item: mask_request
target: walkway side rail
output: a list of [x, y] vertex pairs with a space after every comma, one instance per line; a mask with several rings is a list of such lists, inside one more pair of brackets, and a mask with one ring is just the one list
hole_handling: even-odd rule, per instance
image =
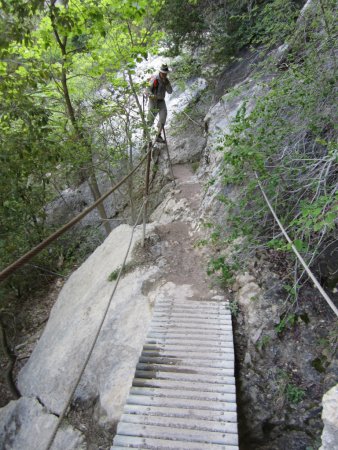
[[146, 159], [150, 156], [151, 152], [151, 147], [145, 156], [141, 160], [138, 165], [121, 180], [108, 191], [104, 194], [90, 206], [83, 211], [40, 243], [17, 260], [8, 266], [0, 272], [0, 283], [6, 279], [15, 271], [20, 268], [54, 241], [77, 223], [94, 209], [109, 196], [115, 191], [131, 177], [141, 166]]

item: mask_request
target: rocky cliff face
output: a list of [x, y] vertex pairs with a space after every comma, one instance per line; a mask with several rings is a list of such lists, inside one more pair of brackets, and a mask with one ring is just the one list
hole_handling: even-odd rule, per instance
[[[215, 257], [243, 261], [234, 283], [228, 285], [227, 292], [233, 302], [235, 317], [235, 332], [240, 429], [240, 441], [243, 449], [304, 449], [319, 445], [322, 426], [321, 417], [322, 397], [326, 390], [337, 383], [335, 347], [336, 343], [335, 322], [329, 309], [317, 292], [309, 287], [305, 288], [291, 327], [282, 327], [285, 316], [285, 296], [283, 278], [286, 271], [293, 270], [275, 254], [259, 250], [238, 254], [246, 247], [241, 239], [231, 245], [218, 241], [214, 246]], [[234, 90], [222, 96], [217, 104], [211, 107], [205, 118], [209, 134], [206, 144], [198, 176], [209, 180], [200, 211], [203, 221], [215, 224], [215, 230], [227, 223], [229, 212], [225, 202], [218, 200], [222, 196], [236, 203], [238, 188], [231, 185], [222, 186], [222, 173], [228, 169], [222, 163], [222, 153], [217, 150], [218, 137], [229, 131], [229, 125], [245, 100], [249, 113], [263, 89], [256, 76], [255, 80], [248, 78], [241, 82]], [[332, 416], [332, 423], [328, 422], [328, 412], [333, 401], [331, 397], [326, 408], [324, 403], [323, 419], [326, 423], [323, 442], [334, 442], [337, 421]]]
[[[215, 257], [241, 261], [241, 267], [233, 283], [228, 284], [227, 292], [234, 305], [235, 332], [241, 449], [303, 449], [319, 446], [322, 423], [321, 419], [322, 397], [325, 391], [337, 383], [335, 347], [336, 343], [335, 322], [329, 309], [317, 292], [309, 287], [305, 289], [291, 327], [279, 328], [285, 317], [285, 295], [283, 279], [286, 271], [293, 270], [275, 254], [258, 249], [239, 254], [245, 247], [243, 239], [230, 244], [219, 242], [213, 245]], [[245, 100], [248, 113], [254, 107], [256, 99], [263, 93], [262, 83], [249, 77], [237, 85], [234, 90], [221, 96], [219, 102], [211, 107], [205, 118], [209, 135], [205, 147], [198, 175], [203, 180], [209, 180], [200, 210], [201, 218], [208, 223], [213, 222], [215, 230], [227, 223], [229, 213], [228, 206], [218, 198], [223, 197], [236, 203], [238, 188], [228, 184], [226, 188], [222, 183], [222, 173], [228, 169], [222, 163], [222, 152], [217, 151], [218, 137], [229, 131], [230, 123]], [[335, 441], [335, 429], [337, 422], [332, 416], [332, 423], [328, 422], [328, 412], [333, 401], [331, 397], [326, 408], [324, 403], [323, 419], [326, 424], [322, 443]]]

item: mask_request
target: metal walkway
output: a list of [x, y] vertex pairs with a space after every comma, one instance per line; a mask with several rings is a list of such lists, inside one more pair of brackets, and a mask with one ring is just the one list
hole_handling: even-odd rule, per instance
[[169, 300], [156, 303], [150, 328], [135, 374], [132, 387], [119, 423], [112, 450], [129, 448], [154, 449], [198, 450], [209, 449], [238, 450], [238, 444], [232, 322], [228, 302], [224, 301]]

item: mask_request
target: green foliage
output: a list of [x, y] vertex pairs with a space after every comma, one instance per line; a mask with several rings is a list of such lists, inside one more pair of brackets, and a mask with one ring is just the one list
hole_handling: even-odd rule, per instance
[[306, 394], [305, 390], [298, 386], [294, 383], [291, 377], [287, 372], [283, 370], [278, 370], [278, 380], [280, 392], [286, 399], [289, 403], [296, 404], [300, 403], [304, 398]]
[[298, 319], [297, 315], [295, 314], [291, 314], [287, 315], [284, 315], [281, 319], [279, 323], [275, 326], [275, 330], [277, 334], [279, 334], [286, 330], [288, 326], [291, 326], [292, 327], [297, 323]]
[[[334, 4], [330, 1], [324, 2], [328, 21], [323, 20], [320, 8], [315, 9], [305, 23], [300, 42], [299, 30], [285, 25], [284, 7], [289, 7], [296, 13], [293, 5], [276, 1], [264, 7], [267, 15], [259, 26], [270, 30], [266, 35], [260, 30], [261, 42], [265, 45], [274, 45], [287, 38], [294, 46], [288, 56], [286, 64], [288, 70], [279, 73], [267, 82], [262, 82], [255, 106], [249, 113], [246, 102], [239, 108], [230, 132], [220, 140], [219, 149], [224, 155], [224, 184], [237, 185], [238, 195], [235, 204], [228, 203], [230, 215], [227, 221], [227, 230], [231, 240], [245, 235], [254, 244], [259, 243], [286, 253], [291, 253], [291, 246], [280, 237], [275, 237], [274, 221], [254, 179], [254, 171], [258, 174], [265, 191], [279, 218], [286, 227], [295, 246], [305, 259], [313, 264], [321, 248], [332, 240], [338, 208], [336, 181], [337, 155], [337, 132], [334, 124], [335, 106], [335, 61], [331, 54], [331, 34], [322, 30], [333, 29]], [[291, 317], [282, 320], [278, 327], [278, 333], [293, 321]], [[288, 294], [294, 301], [297, 297], [298, 286], [291, 286]], [[274, 16], [276, 21], [272, 27], [268, 27], [266, 21], [272, 21]], [[267, 64], [264, 70], [275, 70]], [[278, 13], [275, 17], [273, 11], [276, 6]], [[293, 24], [295, 17], [294, 13], [290, 19]], [[267, 39], [271, 30], [271, 39]]]
[[302, 389], [292, 384], [288, 383], [286, 387], [286, 396], [289, 402], [293, 404], [297, 404], [301, 402], [305, 396], [305, 391]]
[[[295, 226], [302, 229], [307, 236], [312, 234], [312, 232], [317, 232], [324, 229], [331, 230], [335, 229], [335, 221], [338, 214], [338, 192], [334, 192], [333, 196], [325, 195], [320, 195], [313, 201], [300, 201], [300, 215], [290, 223], [291, 226]], [[298, 250], [303, 250], [304, 247], [301, 242], [297, 247], [297, 239], [294, 243]]]
[[212, 60], [224, 66], [227, 62], [231, 62], [240, 49], [251, 44], [259, 45], [267, 49], [282, 43], [293, 32], [302, 2], [289, 0], [264, 0], [259, 2], [231, 0], [212, 2], [201, 0], [192, 1], [165, 0], [159, 14], [158, 19], [169, 36], [168, 43], [172, 53], [177, 54], [184, 44], [194, 48], [202, 43], [206, 44], [207, 54], [202, 56], [208, 63]]
[[237, 301], [236, 300], [232, 300], [229, 302], [229, 306], [231, 314], [235, 317], [237, 317], [239, 313], [239, 306]]
[[263, 335], [262, 338], [257, 341], [256, 345], [259, 350], [262, 350], [266, 348], [270, 342], [271, 341], [271, 337], [267, 335]]
[[195, 163], [194, 161], [191, 165], [191, 167], [193, 172], [196, 173], [199, 167], [200, 164], [197, 160]]
[[251, 41], [253, 43], [266, 46], [269, 48], [285, 43], [285, 40], [295, 31], [296, 23], [299, 12], [299, 6], [293, 0], [275, 0], [264, 5], [261, 9], [256, 5], [251, 12], [252, 17], [251, 19], [254, 24], [251, 31], [252, 36]]
[[123, 266], [123, 269], [122, 266], [121, 266], [116, 269], [109, 275], [108, 280], [108, 281], [113, 282], [111, 281], [116, 281], [122, 268], [122, 271], [121, 276], [125, 275], [136, 268], [139, 264], [137, 261], [132, 261], [127, 263]]
[[104, 238], [103, 232], [96, 228], [87, 227], [82, 229], [70, 232], [65, 235], [56, 242], [52, 247], [48, 249], [48, 255], [53, 258], [54, 261], [57, 260], [57, 264], [59, 271], [65, 275], [67, 275], [77, 266], [83, 263], [90, 254], [103, 242]]
[[[283, 313], [280, 318], [280, 322], [275, 326], [275, 330], [277, 334], [281, 334], [285, 331], [289, 329], [293, 329], [298, 325], [302, 323], [308, 325], [309, 323], [309, 318], [307, 314], [305, 313]], [[289, 289], [285, 289], [290, 292], [291, 290], [291, 295], [294, 296], [294, 301], [296, 297], [296, 292], [293, 287], [290, 286]]]
[[325, 357], [320, 358], [318, 357], [313, 360], [312, 359], [311, 365], [317, 372], [321, 373], [325, 373], [326, 369], [327, 362]]
[[311, 366], [320, 373], [325, 373], [326, 369], [330, 364], [336, 353], [338, 342], [338, 333], [337, 328], [335, 328], [327, 334], [327, 336], [320, 339], [317, 344], [317, 348], [319, 353], [319, 356], [315, 358], [311, 361]]
[[121, 267], [115, 270], [109, 275], [108, 280], [108, 281], [112, 282], [110, 281], [116, 281], [120, 272], [121, 268]]
[[[114, 168], [119, 160], [126, 161], [129, 149], [134, 143], [131, 139], [132, 131], [142, 127], [142, 115], [135, 117], [135, 93], [141, 88], [136, 84], [132, 85], [132, 77], [122, 78], [120, 73], [128, 73], [131, 77], [136, 62], [146, 55], [148, 50], [158, 40], [158, 35], [153, 29], [152, 22], [161, 5], [161, 1], [154, 0], [124, 1], [111, 0], [95, 2], [91, 0], [62, 2], [14, 1], [1, 1], [0, 29], [3, 33], [0, 42], [0, 218], [1, 235], [0, 246], [1, 269], [10, 263], [52, 232], [51, 226], [47, 225], [45, 207], [61, 190], [104, 172], [113, 180]], [[45, 253], [38, 262], [47, 267], [59, 257], [57, 250]], [[79, 252], [80, 259], [83, 250], [75, 245], [74, 252], [71, 245], [67, 254], [62, 254], [62, 258], [68, 258], [70, 266], [76, 261], [75, 250]], [[16, 275], [9, 281], [11, 285], [20, 284], [20, 276]], [[109, 93], [102, 98], [99, 93], [103, 87]], [[112, 123], [118, 116], [119, 126]], [[24, 277], [28, 274], [24, 269], [20, 274]]]
[[196, 46], [201, 42], [202, 36], [202, 31], [204, 31], [205, 27], [203, 16], [201, 12], [201, 1], [199, 0], [194, 1], [184, 0], [164, 0], [163, 5], [157, 17], [157, 22], [163, 29], [167, 35], [166, 43], [172, 55], [177, 55], [179, 52], [183, 43], [187, 43]]
[[31, 33], [35, 24], [35, 14], [44, 7], [44, 0], [32, 0], [28, 2], [25, 0], [2, 0], [0, 3], [1, 16], [0, 17], [0, 48], [4, 49], [8, 47], [12, 41], [21, 41], [27, 44], [30, 42], [31, 37]]
[[[50, 175], [55, 169], [60, 160], [60, 149], [52, 136], [52, 125], [49, 112], [44, 102], [29, 95], [36, 89], [39, 76], [36, 71], [17, 70], [18, 66], [8, 66], [6, 70], [6, 78], [1, 85], [0, 92], [1, 103], [0, 126], [1, 131], [0, 138], [0, 226], [2, 230], [0, 250], [1, 265], [3, 267], [44, 237], [45, 219], [44, 205], [51, 199], [54, 194], [50, 188]], [[29, 63], [34, 65], [34, 60]]]
[[210, 276], [216, 273], [218, 279], [222, 286], [226, 286], [233, 281], [233, 276], [236, 270], [238, 270], [238, 266], [234, 263], [230, 264], [226, 262], [226, 258], [222, 256], [211, 259], [208, 264], [207, 270], [207, 274]]
[[173, 61], [172, 68], [172, 72], [171, 79], [176, 82], [181, 89], [185, 89], [185, 84], [186, 80], [199, 76], [201, 72], [201, 61], [196, 57], [189, 53], [181, 52], [180, 56]]
[[208, 239], [200, 239], [198, 240], [194, 243], [194, 247], [198, 248], [202, 247], [207, 246], [209, 242]]

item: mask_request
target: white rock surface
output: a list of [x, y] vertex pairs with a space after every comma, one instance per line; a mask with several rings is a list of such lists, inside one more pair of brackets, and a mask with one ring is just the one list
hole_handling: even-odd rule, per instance
[[189, 161], [191, 162], [199, 160], [205, 147], [206, 141], [205, 137], [203, 137], [202, 132], [197, 133], [193, 131], [191, 132], [187, 132], [185, 136], [179, 135], [167, 135], [168, 146], [169, 146], [171, 156], [171, 160], [173, 164], [183, 163]]
[[243, 273], [245, 274], [240, 274], [236, 276], [236, 278], [235, 282], [232, 287], [232, 288], [234, 291], [238, 291], [247, 284], [255, 281], [255, 278], [247, 272]]
[[[36, 399], [28, 398], [22, 398], [16, 401], [12, 401], [0, 410], [0, 448], [4, 450], [45, 450], [54, 428], [57, 422], [57, 417], [48, 413]], [[53, 444], [50, 450], [63, 450], [70, 449], [85, 450], [86, 448], [83, 437], [80, 432], [69, 426], [63, 426], [57, 433]]]
[[188, 222], [192, 220], [189, 213], [188, 205], [188, 201], [184, 198], [181, 199], [177, 202], [174, 198], [170, 198], [160, 204], [152, 214], [150, 218], [153, 221], [155, 221], [161, 224], [166, 224], [176, 220], [184, 220]]
[[188, 106], [190, 102], [198, 97], [202, 91], [206, 89], [208, 85], [206, 80], [202, 78], [197, 78], [197, 79], [188, 84], [183, 90], [177, 86], [173, 85], [173, 94], [166, 96], [166, 101], [168, 112], [167, 124], [166, 125], [168, 129], [171, 123], [174, 119], [176, 114], [181, 112]]
[[244, 315], [248, 334], [252, 343], [256, 343], [260, 336], [262, 331], [263, 327], [257, 328], [257, 324], [261, 323], [259, 319], [259, 309], [256, 303], [260, 301], [260, 297], [261, 291], [260, 287], [253, 280], [241, 286], [236, 294], [235, 298], [242, 310]]
[[[108, 282], [109, 275], [121, 265], [130, 240], [131, 228], [125, 224], [114, 230], [105, 241], [70, 278], [61, 292], [59, 298], [52, 311], [47, 325], [30, 359], [19, 375], [19, 388], [24, 396], [38, 396], [50, 411], [60, 413], [71, 391], [74, 378], [80, 371], [112, 293], [115, 282]], [[148, 294], [142, 295], [143, 282], [155, 277], [158, 268], [152, 267], [146, 269], [139, 269], [123, 277], [113, 300], [103, 328], [89, 364], [82, 379], [81, 385], [76, 394], [76, 398], [86, 402], [98, 398], [96, 413], [101, 423], [107, 421], [112, 422], [118, 418], [133, 375], [134, 368], [138, 358], [151, 316], [151, 301]], [[133, 246], [141, 239], [141, 227], [137, 228], [133, 242]]]
[[[206, 139], [204, 135], [203, 123], [199, 124], [197, 121], [193, 127], [185, 126], [178, 134], [176, 130], [181, 126], [180, 119], [184, 122], [189, 122], [189, 118], [182, 116], [183, 119], [176, 118], [191, 102], [199, 97], [201, 93], [207, 86], [207, 82], [203, 78], [198, 78], [186, 86], [183, 90], [177, 86], [173, 85], [173, 94], [167, 96], [166, 100], [168, 112], [168, 116], [166, 126], [166, 135], [172, 163], [175, 164], [196, 161], [200, 159], [206, 143]], [[175, 124], [172, 129], [169, 128]]]
[[319, 450], [338, 450], [338, 384], [333, 387], [324, 395], [322, 403], [323, 405], [322, 417], [324, 425], [322, 436], [322, 445]]
[[240, 108], [246, 103], [246, 113], [249, 114], [256, 104], [256, 96], [262, 92], [262, 89], [255, 80], [247, 79], [235, 87], [235, 91], [231, 91], [223, 96], [219, 102], [210, 109], [204, 120], [208, 129], [208, 134], [207, 141], [204, 152], [204, 160], [198, 172], [199, 177], [204, 179], [215, 180], [208, 187], [201, 206], [201, 212], [203, 216], [210, 217], [219, 215], [222, 216], [222, 220], [226, 220], [226, 211], [222, 204], [216, 199], [221, 193], [232, 201], [236, 201], [236, 190], [231, 185], [229, 188], [224, 187], [220, 173], [222, 169], [223, 152], [217, 150], [221, 137], [230, 132], [232, 122]]

